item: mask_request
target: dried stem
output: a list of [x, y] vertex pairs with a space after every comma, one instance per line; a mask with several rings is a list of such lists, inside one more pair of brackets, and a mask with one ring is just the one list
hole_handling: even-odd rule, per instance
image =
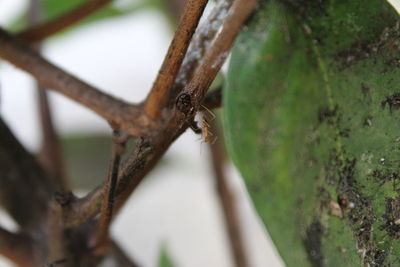
[[191, 40], [208, 0], [187, 0], [180, 23], [168, 50], [163, 63], [151, 90], [147, 98], [145, 106], [145, 112], [152, 118], [157, 118], [168, 102], [169, 98], [169, 92], [174, 82]]
[[107, 251], [108, 243], [109, 228], [112, 220], [113, 214], [115, 192], [116, 188], [119, 171], [121, 156], [125, 149], [125, 143], [126, 139], [121, 139], [120, 134], [116, 131], [114, 131], [111, 158], [109, 166], [109, 171], [107, 177], [103, 187], [103, 200], [101, 209], [100, 214], [100, 219], [98, 230], [94, 238], [95, 253], [99, 255], [103, 255]]
[[64, 29], [85, 18], [98, 10], [103, 7], [107, 4], [113, 0], [92, 0], [88, 1], [72, 10], [52, 20], [42, 23], [33, 26], [23, 31], [16, 35], [20, 39], [30, 43], [38, 42], [45, 39], [50, 36]]
[[[230, 240], [231, 252], [237, 267], [250, 267], [243, 239], [243, 234], [241, 230], [240, 218], [238, 211], [237, 203], [234, 192], [229, 186], [229, 182], [225, 174], [225, 161], [224, 152], [220, 140], [217, 140], [214, 144], [208, 143], [210, 148], [212, 164], [216, 183], [217, 191], [220, 202], [224, 215], [228, 237]], [[210, 122], [211, 126], [211, 131], [218, 137], [218, 128], [214, 120], [213, 122]]]
[[[55, 180], [59, 190], [65, 190], [67, 187], [67, 182], [65, 176], [64, 167], [59, 139], [54, 128], [53, 122], [50, 109], [47, 91], [38, 84], [36, 84], [37, 97], [42, 135], [42, 146], [39, 158], [42, 164], [47, 171]], [[40, 21], [41, 13], [40, 0], [31, 0], [28, 12], [28, 17], [30, 25], [35, 25]], [[40, 45], [38, 42], [34, 48], [40, 51]]]
[[232, 5], [233, 0], [219, 0], [214, 8], [209, 15], [206, 21], [203, 22], [198, 28], [193, 37], [186, 56], [182, 64], [182, 66], [178, 74], [170, 97], [173, 99], [178, 95], [187, 84], [193, 76], [195, 71], [201, 62], [204, 56], [210, 48], [216, 35], [222, 24], [228, 12]]
[[144, 134], [151, 123], [146, 116], [142, 116], [141, 108], [126, 103], [109, 95], [102, 92], [52, 64], [45, 59], [32, 49], [16, 39], [2, 29], [0, 29], [0, 57], [10, 62], [19, 68], [28, 72], [33, 75], [42, 86], [56, 91], [68, 97], [85, 106], [104, 118], [112, 125], [117, 128], [127, 131], [131, 136], [139, 136]]
[[50, 109], [48, 97], [48, 92], [43, 88], [38, 85], [36, 86], [37, 90], [38, 106], [39, 110], [42, 133], [42, 146], [39, 158], [43, 166], [50, 175], [52, 177], [56, 180], [58, 190], [67, 190], [68, 186], [68, 183], [65, 176], [65, 171], [61, 148], [58, 136], [54, 128], [53, 122]]

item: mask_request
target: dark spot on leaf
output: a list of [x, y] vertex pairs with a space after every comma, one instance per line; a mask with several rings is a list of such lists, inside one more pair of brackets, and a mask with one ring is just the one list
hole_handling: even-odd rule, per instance
[[337, 107], [336, 107], [333, 109], [331, 109], [327, 107], [323, 107], [318, 110], [318, 119], [320, 123], [327, 121], [329, 125], [333, 125], [334, 123], [335, 122], [331, 119], [337, 114]]
[[400, 93], [396, 93], [390, 96], [389, 96], [383, 101], [381, 103], [382, 108], [386, 108], [384, 107], [389, 106], [391, 113], [394, 110], [398, 110], [400, 107]]
[[307, 251], [308, 257], [313, 267], [320, 267], [324, 266], [324, 257], [322, 251], [322, 245], [321, 240], [323, 232], [322, 224], [318, 221], [314, 221], [306, 230], [306, 236], [304, 240], [304, 243]]
[[364, 83], [361, 83], [361, 91], [364, 97], [368, 96], [369, 94], [370, 89], [368, 85]]
[[400, 198], [390, 198], [386, 200], [386, 212], [383, 216], [385, 223], [379, 227], [381, 230], [385, 230], [389, 235], [389, 236], [393, 237], [397, 239], [400, 239]]

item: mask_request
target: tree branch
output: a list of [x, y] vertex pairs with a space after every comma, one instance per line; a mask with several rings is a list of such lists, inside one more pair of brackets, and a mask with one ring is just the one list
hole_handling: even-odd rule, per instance
[[[240, 29], [253, 9], [256, 5], [257, 0], [236, 0], [232, 13], [228, 17], [224, 27], [216, 42], [216, 46], [207, 54], [206, 59], [195, 73], [193, 78], [183, 93], [177, 98], [175, 107], [165, 116], [164, 123], [159, 125], [160, 127], [150, 132], [138, 142], [134, 151], [127, 158], [120, 171], [116, 193], [115, 210], [118, 210], [143, 179], [146, 174], [153, 168], [169, 147], [191, 124], [196, 111], [200, 108], [205, 93], [211, 82], [210, 78], [201, 75], [210, 75], [214, 78], [222, 65], [227, 53]], [[73, 224], [89, 218], [99, 213], [101, 205], [102, 191], [102, 187], [99, 187], [94, 190], [86, 197], [74, 203], [73, 209], [76, 213], [70, 213], [67, 219], [67, 223]]]
[[0, 203], [22, 228], [28, 231], [36, 228], [40, 226], [46, 218], [48, 201], [50, 200], [55, 188], [53, 181], [43, 170], [32, 155], [27, 152], [10, 131], [1, 118], [0, 121]]
[[121, 157], [125, 149], [126, 138], [120, 136], [120, 134], [115, 130], [113, 134], [111, 158], [109, 166], [109, 171], [105, 182], [103, 188], [103, 198], [99, 221], [98, 229], [94, 237], [94, 244], [95, 253], [99, 255], [103, 255], [107, 250], [109, 238], [109, 227], [110, 227], [113, 215], [115, 193], [119, 171]]
[[[58, 138], [53, 125], [53, 122], [50, 110], [49, 102], [46, 90], [36, 83], [35, 85], [37, 93], [37, 101], [41, 126], [42, 138], [42, 146], [39, 155], [39, 160], [50, 176], [54, 178], [60, 190], [65, 190], [67, 187], [67, 182], [65, 177], [64, 166], [61, 153], [61, 149]], [[34, 25], [40, 21], [41, 13], [41, 6], [39, 0], [31, 0], [28, 11], [28, 19], [30, 24]], [[40, 43], [38, 43], [33, 47], [40, 53]]]
[[145, 112], [152, 118], [157, 118], [169, 100], [169, 92], [174, 82], [191, 40], [208, 0], [188, 0], [185, 6], [181, 20], [177, 30], [171, 43], [160, 70], [145, 103]]
[[52, 20], [35, 25], [23, 31], [16, 35], [16, 37], [26, 42], [31, 43], [37, 42], [41, 41], [54, 34], [62, 30], [83, 19], [95, 12], [113, 0], [90, 0], [70, 11]]
[[[234, 193], [230, 187], [228, 180], [225, 175], [225, 160], [223, 148], [219, 140], [213, 144], [209, 143], [209, 145], [214, 175], [216, 183], [217, 191], [221, 206], [223, 211], [228, 237], [230, 241], [231, 252], [237, 267], [246, 267], [250, 266], [245, 248], [240, 221], [236, 199]], [[211, 131], [218, 137], [218, 128], [215, 122], [210, 122], [211, 126]]]
[[170, 98], [173, 99], [178, 95], [191, 79], [195, 71], [201, 62], [204, 56], [212, 45], [214, 39], [232, 5], [233, 0], [219, 0], [214, 8], [209, 15], [206, 21], [201, 24], [194, 35], [183, 63], [171, 92]]
[[234, 41], [242, 26], [256, 6], [258, 0], [236, 0], [233, 5], [232, 9], [227, 16], [226, 20], [224, 21], [222, 31], [216, 38], [211, 48], [205, 56], [200, 66], [196, 70], [193, 77], [185, 88], [182, 94], [189, 94], [192, 98], [197, 100], [195, 103], [195, 109], [198, 110], [202, 100], [209, 87], [228, 56], [230, 48], [232, 47]]
[[131, 105], [102, 92], [52, 64], [45, 59], [32, 49], [16, 39], [2, 29], [0, 29], [0, 57], [10, 62], [19, 68], [32, 74], [43, 87], [51, 89], [60, 93], [85, 106], [107, 120], [112, 126], [128, 132], [131, 136], [139, 136], [143, 135], [152, 123], [147, 117], [142, 114], [140, 107]]

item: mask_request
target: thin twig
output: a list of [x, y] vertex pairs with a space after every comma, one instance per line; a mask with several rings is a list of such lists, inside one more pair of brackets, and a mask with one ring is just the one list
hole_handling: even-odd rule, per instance
[[[225, 174], [225, 160], [223, 148], [219, 139], [214, 144], [208, 143], [210, 148], [212, 165], [219, 199], [223, 211], [228, 237], [230, 241], [231, 252], [237, 267], [250, 267], [244, 243], [242, 229], [238, 212], [237, 202], [233, 190], [230, 188], [228, 180]], [[211, 123], [211, 131], [217, 136], [219, 135], [217, 126], [214, 120]]]
[[65, 175], [65, 171], [60, 142], [59, 141], [58, 135], [55, 131], [52, 118], [49, 104], [48, 93], [45, 89], [37, 85], [37, 98], [41, 124], [42, 130], [42, 146], [39, 157], [40, 160], [46, 170], [56, 181], [57, 186], [59, 190], [67, 190], [68, 186], [68, 183]]
[[45, 39], [50, 36], [60, 31], [85, 18], [98, 10], [103, 7], [107, 4], [113, 0], [92, 0], [86, 2], [70, 11], [54, 19], [31, 27], [23, 31], [16, 35], [20, 39], [30, 43], [38, 42]]
[[193, 98], [197, 100], [195, 104], [195, 109], [198, 110], [202, 100], [209, 87], [228, 56], [230, 48], [232, 47], [234, 41], [242, 26], [256, 6], [258, 0], [236, 0], [233, 5], [223, 24], [221, 33], [216, 38], [211, 48], [205, 56], [200, 66], [196, 70], [193, 77], [183, 91], [184, 94], [189, 94]]
[[139, 136], [143, 135], [152, 123], [147, 117], [142, 115], [141, 108], [137, 106], [131, 105], [121, 100], [104, 93], [52, 64], [41, 56], [31, 48], [21, 42], [2, 29], [0, 29], [0, 57], [33, 75], [42, 86], [58, 92], [85, 106], [107, 120], [115, 127], [125, 131], [134, 136]]
[[[58, 186], [59, 190], [66, 190], [67, 186], [67, 182], [65, 176], [64, 167], [59, 139], [54, 128], [47, 92], [46, 90], [36, 83], [37, 99], [41, 124], [42, 138], [42, 147], [40, 153], [39, 158], [44, 167], [50, 175], [50, 176], [54, 178]], [[30, 24], [33, 25], [37, 24], [40, 20], [41, 14], [40, 0], [31, 0], [28, 12], [28, 19]], [[38, 43], [33, 47], [40, 53], [40, 43]]]
[[170, 96], [172, 100], [178, 95], [191, 79], [195, 71], [201, 62], [205, 55], [212, 45], [213, 41], [219, 30], [228, 12], [232, 5], [233, 0], [219, 0], [216, 5], [207, 18], [198, 28], [193, 37], [187, 53], [178, 74]]
[[208, 0], [187, 0], [180, 23], [168, 50], [163, 63], [152, 88], [147, 98], [145, 105], [145, 112], [152, 118], [158, 117], [162, 110], [168, 102], [169, 92], [174, 82], [191, 40]]
[[94, 237], [95, 253], [99, 255], [103, 255], [107, 250], [109, 238], [109, 228], [112, 220], [113, 214], [115, 192], [116, 188], [120, 165], [121, 157], [125, 149], [125, 144], [126, 140], [124, 137], [122, 140], [120, 134], [116, 131], [114, 131], [113, 136], [113, 141], [112, 148], [111, 157], [108, 174], [105, 182], [103, 188], [103, 198], [102, 205], [100, 213], [100, 219], [98, 229]]

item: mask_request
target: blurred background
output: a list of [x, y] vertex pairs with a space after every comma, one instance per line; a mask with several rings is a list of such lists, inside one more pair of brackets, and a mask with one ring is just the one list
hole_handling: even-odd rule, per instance
[[[234, 266], [220, 203], [216, 193], [215, 182], [211, 171], [210, 156], [207, 145], [203, 143], [200, 136], [188, 131], [178, 139], [155, 169], [133, 194], [123, 210], [113, 223], [112, 234], [130, 256], [143, 267], [156, 267], [163, 247], [176, 267], [229, 267]], [[182, 4], [178, 1], [156, 0], [120, 0], [114, 2], [103, 12], [47, 40], [43, 45], [43, 53], [46, 58], [82, 79], [111, 94], [132, 102], [138, 102], [144, 99], [153, 82], [173, 34], [174, 19], [172, 2]], [[82, 194], [100, 184], [106, 173], [111, 146], [111, 129], [105, 121], [87, 109], [56, 93], [50, 93], [51, 107], [56, 128], [62, 139], [63, 156], [66, 162], [66, 172], [78, 194]], [[2, 61], [0, 65], [0, 114], [23, 145], [34, 154], [41, 145], [41, 139], [34, 81], [25, 73]], [[277, 267], [283, 265], [251, 204], [241, 177], [231, 164], [227, 170], [231, 188], [236, 195], [246, 250], [252, 266], [266, 266]], [[24, 28], [23, 19], [30, 0], [0, 0], [0, 25], [12, 32]], [[69, 5], [73, 7], [77, 1], [49, 1], [50, 5], [46, 11], [54, 16]], [[3, 212], [0, 217], [0, 223], [10, 229], [16, 228], [12, 221]], [[14, 266], [3, 258], [0, 266]]]

